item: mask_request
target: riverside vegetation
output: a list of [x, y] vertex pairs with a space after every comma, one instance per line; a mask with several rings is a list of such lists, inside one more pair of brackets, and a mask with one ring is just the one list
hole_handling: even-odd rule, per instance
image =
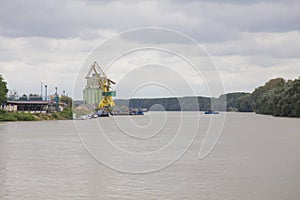
[[300, 77], [294, 80], [284, 80], [283, 78], [279, 78], [273, 79], [269, 81], [263, 86], [258, 87], [251, 93], [238, 94], [236, 97], [232, 94], [227, 95], [227, 109], [233, 108], [241, 112], [251, 112], [253, 111], [259, 114], [264, 114], [276, 116], [295, 117], [300, 117]]
[[[276, 116], [295, 117], [300, 117], [300, 77], [294, 80], [285, 80], [282, 78], [278, 78], [272, 79], [265, 83], [264, 85], [257, 88], [251, 93], [240, 92], [224, 94], [218, 98], [200, 97], [196, 97], [198, 106], [190, 102], [195, 101], [195, 97], [165, 98], [141, 99], [122, 100], [122, 99], [115, 100], [117, 105], [129, 105], [129, 107], [140, 108], [145, 108], [154, 110], [153, 105], [159, 104], [167, 111], [202, 111], [212, 109], [223, 111], [251, 112], [255, 112], [259, 114], [264, 114]], [[72, 100], [70, 97], [62, 96], [60, 100], [69, 106], [61, 112], [55, 112], [47, 114], [32, 113], [17, 113], [7, 112], [0, 109], [0, 121], [21, 121], [44, 120], [55, 120], [72, 119]], [[7, 95], [8, 91], [6, 83], [0, 74], [0, 105], [2, 106], [7, 100]], [[226, 99], [226, 105], [223, 103]], [[212, 101], [213, 103], [213, 109], [212, 106]]]
[[15, 112], [17, 113], [12, 112], [8, 112], [0, 109], [0, 121], [31, 121], [50, 120], [68, 120], [72, 119], [72, 109], [70, 108], [66, 108], [61, 112], [54, 112], [45, 114], [37, 113], [31, 113]]
[[[264, 114], [276, 116], [295, 117], [300, 117], [300, 78], [293, 80], [285, 80], [282, 78], [275, 78], [265, 83], [265, 85], [258, 87], [251, 93], [240, 92], [224, 94], [218, 98], [200, 97], [196, 97], [198, 105], [190, 102], [195, 101], [195, 97], [165, 98], [142, 99], [116, 100], [117, 105], [128, 105], [131, 107], [145, 108], [155, 110], [155, 104], [161, 105], [167, 111], [195, 111], [199, 110], [201, 111], [213, 109], [221, 111], [253, 112], [260, 114]], [[226, 101], [226, 104], [222, 103]]]

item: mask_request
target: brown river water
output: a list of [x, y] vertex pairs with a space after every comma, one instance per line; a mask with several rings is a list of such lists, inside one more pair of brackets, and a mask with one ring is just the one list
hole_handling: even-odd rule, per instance
[[[117, 116], [86, 120], [0, 123], [0, 199], [133, 199], [159, 199], [258, 200], [300, 200], [300, 119], [272, 117], [250, 113], [230, 113], [211, 116], [193, 112], [152, 112], [142, 116]], [[220, 137], [216, 134], [211, 134], [204, 140], [204, 135], [208, 133], [211, 117], [221, 121], [225, 119]], [[204, 142], [211, 147], [216, 143], [213, 149], [203, 158], [199, 160], [199, 151]]]

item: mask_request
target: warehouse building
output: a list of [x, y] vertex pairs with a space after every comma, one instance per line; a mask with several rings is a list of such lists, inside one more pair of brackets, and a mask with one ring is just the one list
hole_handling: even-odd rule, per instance
[[9, 101], [11, 100], [7, 101], [7, 104], [5, 108], [6, 111], [15, 112], [21, 112], [38, 113], [45, 113], [53, 111], [55, 108], [55, 102], [53, 101], [41, 101], [23, 100]]

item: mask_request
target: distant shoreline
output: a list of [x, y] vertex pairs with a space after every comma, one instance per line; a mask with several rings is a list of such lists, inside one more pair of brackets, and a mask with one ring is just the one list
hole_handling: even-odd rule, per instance
[[[69, 117], [64, 117], [61, 115], [58, 116], [56, 112], [56, 114], [52, 113], [47, 114], [33, 113], [22, 113], [18, 112], [20, 113], [14, 113], [14, 116], [19, 118], [11, 120], [3, 120], [3, 115], [4, 114], [0, 113], [0, 123], [11, 122], [30, 122], [49, 121], [58, 121], [73, 120], [77, 120]], [[300, 119], [299, 117], [278, 116], [275, 116], [257, 113], [255, 112], [246, 112], [228, 111], [220, 111], [221, 115], [223, 113], [228, 113], [247, 114], [252, 114], [266, 116], [277, 118], [296, 119]], [[167, 112], [198, 112], [203, 114], [207, 116], [212, 116], [209, 114], [204, 114], [204, 111], [164, 111]], [[150, 111], [153, 112], [164, 112], [162, 111]], [[6, 116], [9, 116], [9, 114], [6, 113]], [[213, 114], [213, 116], [217, 115], [219, 114]]]
[[258, 114], [262, 114], [285, 117], [300, 117], [300, 78], [293, 80], [285, 80], [282, 78], [276, 78], [270, 80], [263, 85], [255, 89], [252, 93], [240, 92], [229, 93], [220, 95], [218, 98], [214, 97], [192, 96], [183, 97], [153, 98], [143, 98], [121, 99], [116, 99], [115, 101], [116, 105], [120, 106], [125, 105], [131, 108], [144, 108], [149, 110], [151, 108], [152, 110], [159, 109], [162, 107], [167, 111], [197, 111], [199, 110], [204, 111], [208, 110], [225, 111], [248, 112], [254, 112]]

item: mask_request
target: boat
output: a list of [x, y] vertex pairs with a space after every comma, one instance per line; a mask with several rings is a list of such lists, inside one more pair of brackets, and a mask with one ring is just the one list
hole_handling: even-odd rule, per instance
[[103, 110], [99, 110], [97, 113], [98, 117], [109, 117], [109, 113], [107, 111]]
[[141, 110], [140, 109], [137, 113], [136, 111], [136, 115], [144, 115], [144, 112]]
[[208, 110], [204, 112], [206, 113], [204, 114], [219, 114], [219, 112], [218, 111]]
[[141, 110], [137, 110], [139, 111], [132, 111], [131, 110], [130, 115], [144, 115], [144, 112]]
[[112, 116], [125, 115], [130, 115], [129, 111], [121, 111], [117, 110], [119, 111], [113, 111], [110, 113]]

